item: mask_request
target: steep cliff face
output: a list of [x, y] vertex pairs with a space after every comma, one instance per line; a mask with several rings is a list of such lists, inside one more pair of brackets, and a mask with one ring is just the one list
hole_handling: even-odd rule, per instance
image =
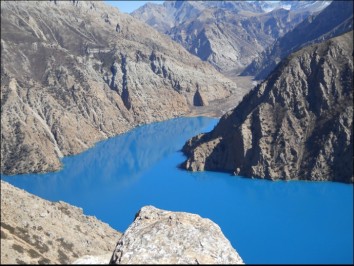
[[318, 43], [333, 37], [337, 36], [353, 29], [353, 1], [334, 1], [320, 13], [309, 17], [293, 29], [280, 38], [271, 46], [264, 51], [242, 72], [242, 75], [248, 75], [255, 76], [256, 79], [264, 79], [276, 66], [280, 61], [291, 53], [296, 51], [303, 47], [314, 43]]
[[7, 174], [53, 171], [61, 168], [60, 157], [81, 152], [98, 141], [126, 131], [139, 124], [162, 120], [188, 113], [193, 105], [193, 100], [199, 84], [199, 90], [207, 102], [227, 97], [236, 90], [235, 84], [221, 75], [213, 68], [196, 57], [189, 54], [184, 48], [158, 32], [128, 15], [125, 15], [101, 2], [57, 1], [36, 2], [30, 1], [2, 1], [1, 8], [1, 172]]
[[187, 169], [195, 171], [210, 170], [226, 170], [242, 176], [272, 179], [285, 179], [326, 180], [346, 182], [353, 182], [353, 31], [321, 43], [306, 47], [291, 55], [278, 66], [267, 79], [250, 92], [233, 111], [223, 116], [215, 129], [209, 133], [196, 136], [187, 142], [183, 149], [188, 158], [183, 166]]
[[285, 9], [280, 7], [286, 7], [277, 3], [271, 8], [271, 12], [260, 3], [241, 1], [166, 1], [163, 5], [153, 4], [148, 4], [133, 12], [132, 15], [168, 35], [174, 40], [183, 45], [189, 52], [210, 63], [219, 71], [234, 76], [242, 71], [260, 53], [277, 39], [293, 28], [310, 14], [321, 9], [325, 6], [316, 4], [314, 0], [306, 9], [303, 1], [293, 8]]
[[189, 213], [167, 211], [156, 208], [152, 206], [144, 206], [137, 214], [134, 221], [119, 240], [111, 259], [111, 264], [243, 264], [242, 259], [224, 236], [219, 226], [208, 219], [202, 218], [198, 215]]
[[[6, 182], [1, 181], [1, 264], [68, 264], [72, 262], [76, 259], [85, 255], [96, 256], [107, 254], [111, 255], [115, 245], [121, 234], [106, 224], [91, 216], [87, 216], [83, 214], [83, 210], [62, 202], [53, 202], [47, 201], [14, 187]], [[110, 256], [106, 257], [106, 263], [108, 263]]]

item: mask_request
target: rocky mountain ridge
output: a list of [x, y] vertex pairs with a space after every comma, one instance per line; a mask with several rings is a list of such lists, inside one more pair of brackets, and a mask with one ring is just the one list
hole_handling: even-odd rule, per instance
[[61, 168], [61, 156], [76, 154], [90, 147], [98, 141], [126, 131], [140, 124], [163, 120], [182, 115], [187, 115], [193, 107], [193, 100], [198, 88], [198, 94], [209, 103], [229, 96], [234, 92], [241, 99], [243, 92], [239, 92], [234, 82], [221, 75], [213, 68], [196, 57], [191, 55], [182, 47], [143, 23], [108, 6], [102, 2], [70, 1], [2, 1], [1, 6], [1, 140], [1, 173], [8, 174], [55, 171]]
[[269, 12], [275, 9], [283, 8], [283, 9], [299, 11], [307, 9], [308, 10], [314, 13], [320, 11], [331, 3], [331, 1], [286, 1], [280, 0], [282, 1], [253, 1], [252, 4], [253, 4], [260, 7], [263, 12]]
[[230, 76], [234, 76], [238, 74], [256, 58], [264, 49], [273, 44], [275, 40], [282, 36], [294, 27], [309, 15], [316, 11], [320, 10], [326, 5], [319, 5], [314, 2], [306, 8], [300, 9], [305, 6], [303, 1], [299, 2], [298, 5], [292, 4], [295, 7], [287, 10], [279, 4], [278, 8], [273, 7], [271, 12], [265, 12], [262, 3], [246, 1], [165, 1], [163, 5], [153, 4], [148, 4], [131, 13], [133, 16], [152, 26], [161, 32], [169, 35], [172, 39], [181, 44], [191, 53], [210, 63], [218, 70]]
[[241, 74], [246, 76], [250, 75], [255, 77], [255, 79], [264, 79], [276, 66], [280, 61], [291, 53], [296, 51], [305, 46], [315, 43], [321, 42], [330, 38], [340, 35], [353, 29], [353, 1], [334, 1], [318, 14], [309, 17], [302, 22], [293, 29], [280, 38], [271, 46], [261, 53]]
[[267, 79], [252, 90], [233, 111], [223, 116], [214, 130], [194, 137], [186, 143], [183, 149], [188, 158], [182, 167], [192, 171], [217, 170], [228, 171], [241, 176], [262, 178], [275, 180], [279, 179], [290, 180], [294, 179], [311, 180], [324, 180], [346, 182], [353, 182], [353, 31], [321, 43], [312, 45], [304, 48], [284, 59], [276, 69], [269, 75]]

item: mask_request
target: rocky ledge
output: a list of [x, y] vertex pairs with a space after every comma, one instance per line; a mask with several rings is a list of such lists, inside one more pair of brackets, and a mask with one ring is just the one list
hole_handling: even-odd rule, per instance
[[152, 206], [144, 206], [137, 214], [134, 221], [119, 240], [110, 262], [112, 264], [243, 264], [242, 260], [230, 243], [223, 234], [219, 226], [208, 219], [199, 217], [199, 215], [181, 212], [175, 212], [158, 209]]

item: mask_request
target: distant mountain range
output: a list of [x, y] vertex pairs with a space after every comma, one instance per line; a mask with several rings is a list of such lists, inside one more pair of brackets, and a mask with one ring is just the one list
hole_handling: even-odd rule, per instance
[[313, 1], [283, 1], [279, 2], [259, 1], [166, 1], [161, 5], [149, 3], [131, 13], [134, 17], [152, 26], [159, 31], [168, 35], [174, 40], [181, 44], [191, 53], [210, 63], [218, 70], [231, 76], [238, 74], [256, 58], [263, 51], [274, 43], [277, 39], [281, 37], [310, 15], [320, 11], [331, 2]]
[[275, 9], [279, 9], [279, 8], [296, 11], [302, 11], [307, 10], [313, 12], [318, 12], [325, 8], [326, 7], [332, 2], [330, 1], [303, 1], [297, 0], [299, 1], [246, 1], [258, 7], [264, 12], [269, 12]]
[[317, 43], [335, 36], [337, 36], [353, 29], [353, 1], [334, 1], [319, 14], [308, 17], [293, 29], [277, 40], [274, 45], [270, 46], [243, 71], [242, 75], [248, 75], [255, 76], [256, 79], [264, 79], [275, 67], [281, 60], [291, 53], [305, 46], [313, 43]]

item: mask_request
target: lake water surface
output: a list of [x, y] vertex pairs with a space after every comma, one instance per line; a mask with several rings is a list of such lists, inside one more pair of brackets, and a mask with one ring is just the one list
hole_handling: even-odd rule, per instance
[[178, 165], [186, 159], [180, 150], [187, 139], [199, 133], [209, 131], [217, 124], [217, 119], [199, 117], [197, 118], [178, 118], [164, 122], [141, 126], [122, 135], [100, 142], [94, 147], [80, 154], [62, 159], [65, 167], [60, 171], [55, 173], [9, 176], [1, 176], [1, 178], [16, 186], [45, 199], [53, 201], [61, 200], [82, 208], [87, 215], [93, 215], [123, 233], [132, 222], [135, 214], [142, 206], [151, 205], [162, 209], [195, 213], [210, 219], [219, 225], [225, 235], [246, 263], [322, 263], [326, 264], [353, 263], [353, 185], [330, 182], [280, 181], [276, 182], [238, 177], [229, 174], [212, 172], [192, 173], [179, 169]]

